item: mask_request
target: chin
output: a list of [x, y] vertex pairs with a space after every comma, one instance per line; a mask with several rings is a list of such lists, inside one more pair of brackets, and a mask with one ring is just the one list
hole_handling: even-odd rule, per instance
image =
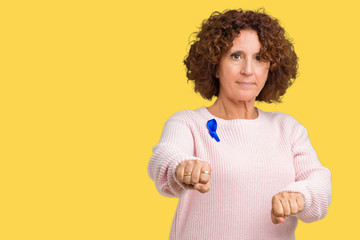
[[238, 101], [255, 101], [256, 97], [257, 96], [250, 95], [252, 96], [244, 96], [236, 97], [235, 99]]
[[232, 94], [235, 97], [233, 98], [240, 99], [249, 100], [255, 98], [256, 98], [257, 94], [257, 91], [251, 90], [239, 90], [241, 91], [237, 91]]

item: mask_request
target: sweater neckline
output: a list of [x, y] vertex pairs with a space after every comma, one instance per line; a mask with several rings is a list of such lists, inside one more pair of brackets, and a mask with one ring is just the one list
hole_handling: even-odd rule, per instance
[[253, 119], [233, 119], [229, 120], [218, 117], [217, 117], [210, 112], [207, 108], [208, 107], [202, 106], [201, 109], [207, 118], [214, 119], [219, 123], [221, 123], [227, 125], [232, 125], [242, 123], [257, 123], [261, 121], [264, 117], [264, 112], [260, 109], [256, 107], [256, 110], [257, 108], [259, 114], [258, 114], [257, 118]]

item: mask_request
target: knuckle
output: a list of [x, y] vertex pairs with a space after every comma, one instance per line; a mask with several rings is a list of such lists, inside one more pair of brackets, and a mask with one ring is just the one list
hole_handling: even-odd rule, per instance
[[292, 195], [292, 193], [290, 192], [285, 192], [287, 191], [281, 193], [282, 198], [283, 197], [288, 197]]
[[286, 198], [290, 195], [286, 192], [282, 192], [280, 195], [281, 198]]
[[184, 167], [186, 165], [187, 161], [184, 161], [178, 164], [180, 165], [177, 166], [181, 167], [179, 166]]
[[178, 172], [182, 169], [183, 169], [183, 165], [179, 164], [176, 168], [177, 173]]
[[274, 197], [273, 195], [272, 202], [272, 203], [276, 203], [274, 202], [279, 201], [279, 195], [275, 195]]
[[190, 161], [185, 161], [187, 162], [187, 166], [193, 166], [194, 164], [193, 160], [188, 160]]

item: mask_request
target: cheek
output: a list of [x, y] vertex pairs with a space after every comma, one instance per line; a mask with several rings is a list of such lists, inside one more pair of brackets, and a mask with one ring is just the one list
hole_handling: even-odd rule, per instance
[[221, 72], [221, 76], [228, 81], [234, 80], [238, 74], [238, 72], [239, 72], [237, 67], [236, 66], [228, 65], [224, 65], [223, 67], [222, 65]]
[[257, 77], [258, 81], [264, 83], [266, 82], [268, 75], [269, 70], [267, 69], [262, 69], [262, 70], [258, 72]]

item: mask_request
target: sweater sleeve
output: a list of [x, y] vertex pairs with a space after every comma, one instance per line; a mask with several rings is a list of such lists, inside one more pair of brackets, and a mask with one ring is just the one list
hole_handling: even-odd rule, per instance
[[298, 192], [304, 195], [305, 201], [304, 210], [295, 215], [297, 218], [306, 223], [317, 221], [325, 217], [327, 213], [329, 204], [331, 203], [332, 197], [331, 172], [326, 168], [322, 166], [314, 149], [308, 137], [307, 129], [298, 122], [292, 136], [292, 147], [293, 161], [295, 169], [295, 182], [289, 184], [283, 189], [275, 194], [275, 195], [282, 192]]
[[188, 188], [186, 184], [180, 182], [176, 179], [175, 170], [179, 163], [188, 160], [202, 160], [194, 156], [194, 139], [189, 124], [183, 119], [172, 116], [166, 121], [159, 143], [153, 147], [153, 154], [150, 159], [148, 165], [148, 173], [150, 177], [155, 183], [157, 189], [160, 194], [167, 197], [180, 197]]

